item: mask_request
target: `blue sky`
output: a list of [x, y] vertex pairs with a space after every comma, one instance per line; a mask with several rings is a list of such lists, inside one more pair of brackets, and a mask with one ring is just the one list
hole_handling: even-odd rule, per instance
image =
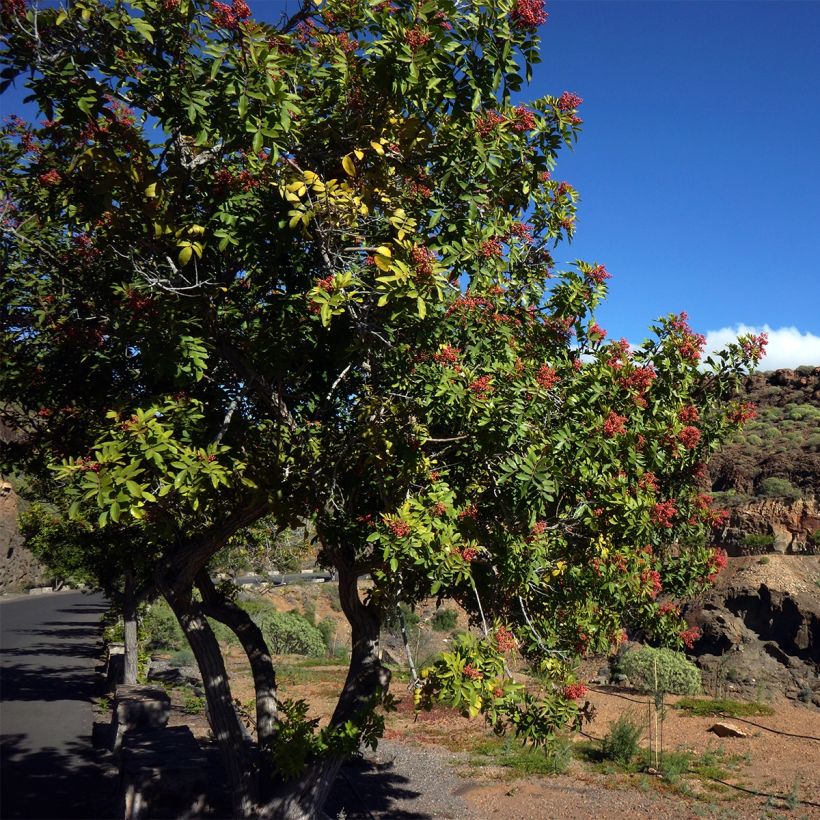
[[[728, 339], [737, 328], [770, 329], [770, 354], [763, 366], [820, 365], [820, 48], [820, 2], [681, 2], [608, 0], [550, 0], [548, 22], [542, 27], [543, 59], [521, 100], [571, 90], [582, 96], [583, 134], [574, 151], [562, 154], [555, 176], [569, 181], [581, 192], [578, 231], [572, 246], [560, 245], [555, 255], [559, 263], [579, 258], [604, 263], [612, 274], [610, 296], [597, 317], [612, 337], [640, 342], [657, 315], [686, 310], [695, 329], [708, 335], [710, 344]], [[272, 21], [297, 6], [295, 0], [250, 0], [255, 15]], [[4, 114], [9, 113], [8, 99], [1, 102]]]

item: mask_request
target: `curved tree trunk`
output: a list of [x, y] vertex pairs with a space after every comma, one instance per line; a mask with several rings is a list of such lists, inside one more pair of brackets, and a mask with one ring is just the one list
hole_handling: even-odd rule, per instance
[[252, 749], [247, 740], [247, 735], [234, 707], [225, 667], [218, 643], [199, 603], [194, 601], [190, 589], [186, 592], [175, 591], [163, 585], [162, 591], [178, 620], [195, 656], [202, 676], [206, 694], [210, 724], [223, 759], [233, 804], [233, 818], [244, 818], [254, 816], [258, 800], [258, 778]]
[[202, 595], [205, 614], [229, 627], [239, 639], [251, 666], [255, 690], [257, 739], [260, 752], [259, 762], [261, 771], [259, 785], [263, 798], [272, 781], [272, 772], [267, 768], [265, 750], [269, 747], [277, 727], [277, 696], [275, 671], [270, 653], [262, 632], [246, 611], [216, 588], [205, 569], [197, 575], [197, 586]]
[[[362, 603], [357, 590], [358, 573], [349, 568], [341, 568], [339, 574], [340, 603], [352, 627], [352, 654], [346, 682], [330, 722], [330, 726], [339, 726], [372, 708], [372, 697], [380, 692], [386, 692], [390, 681], [390, 673], [381, 663], [379, 655], [379, 637], [381, 621], [378, 611]], [[313, 762], [297, 780], [280, 784], [273, 799], [265, 806], [265, 816], [282, 820], [316, 820], [323, 816], [322, 810], [344, 759], [340, 756], [332, 756]]]

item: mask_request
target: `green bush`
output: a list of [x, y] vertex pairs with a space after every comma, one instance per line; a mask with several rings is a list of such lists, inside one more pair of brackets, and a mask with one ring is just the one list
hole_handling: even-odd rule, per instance
[[182, 648], [172, 654], [169, 660], [170, 665], [176, 667], [180, 667], [195, 666], [196, 664], [194, 653], [190, 648]]
[[725, 698], [709, 699], [701, 699], [688, 697], [680, 700], [673, 707], [694, 716], [703, 717], [717, 716], [740, 717], [763, 716], [774, 714], [774, 710], [768, 705], [757, 702], [739, 701]]
[[752, 533], [744, 535], [742, 542], [743, 546], [754, 551], [766, 550], [774, 545], [775, 539], [773, 535]]
[[656, 694], [669, 694], [692, 695], [699, 693], [701, 689], [700, 670], [688, 660], [684, 654], [665, 648], [655, 648], [643, 646], [635, 650], [627, 651], [620, 660], [620, 668], [634, 686], [638, 689]]
[[310, 623], [303, 617], [293, 612], [280, 613], [272, 609], [252, 615], [252, 619], [260, 628], [270, 650], [274, 654], [298, 654], [318, 657], [324, 655], [326, 651], [326, 645], [321, 631]]
[[152, 650], [160, 650], [171, 651], [181, 649], [188, 646], [187, 641], [177, 620], [169, 606], [163, 599], [152, 604], [148, 609], [143, 619], [142, 627], [147, 637], [147, 649]]
[[335, 624], [331, 618], [324, 618], [317, 626], [328, 652], [333, 652], [335, 648], [335, 637], [336, 629]]
[[605, 758], [627, 766], [637, 754], [639, 749], [639, 743], [642, 733], [642, 729], [632, 717], [623, 714], [615, 721], [611, 722], [609, 731], [602, 740], [602, 753]]
[[433, 629], [437, 631], [444, 632], [452, 631], [455, 627], [457, 622], [457, 611], [449, 609], [438, 609], [434, 615], [431, 622]]
[[809, 535], [807, 540], [810, 544], [820, 546], [820, 529]]
[[777, 477], [769, 477], [761, 481], [759, 494], [768, 497], [782, 497], [793, 501], [802, 498], [802, 491], [786, 479]]

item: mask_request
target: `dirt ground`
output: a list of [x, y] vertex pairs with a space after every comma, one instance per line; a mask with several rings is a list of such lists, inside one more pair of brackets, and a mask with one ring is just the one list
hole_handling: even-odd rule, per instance
[[[768, 702], [774, 713], [764, 717], [727, 719], [748, 734], [742, 738], [720, 738], [706, 730], [721, 718], [696, 717], [670, 707], [663, 725], [663, 749], [668, 752], [687, 752], [700, 759], [705, 753], [717, 761], [724, 784], [684, 772], [675, 782], [639, 771], [628, 772], [584, 757], [582, 748], [595, 749], [613, 721], [625, 713], [644, 726], [648, 724], [647, 696], [612, 687], [591, 687], [587, 696], [597, 713], [594, 721], [572, 740], [579, 745], [566, 773], [552, 776], [521, 774], [520, 770], [500, 766], [492, 754], [477, 755], [475, 749], [492, 745], [494, 736], [480, 719], [469, 720], [444, 707], [416, 716], [406, 684], [396, 676], [390, 690], [400, 700], [398, 710], [387, 716], [385, 737], [375, 752], [368, 752], [344, 767], [327, 810], [331, 817], [396, 820], [508, 818], [512, 820], [651, 818], [820, 818], [820, 711], [783, 699]], [[334, 707], [346, 670], [346, 666], [292, 656], [276, 658], [278, 683], [283, 697], [308, 700], [312, 715], [326, 719]], [[300, 611], [312, 607], [318, 621], [328, 616], [339, 622], [338, 638], [345, 642], [344, 619], [318, 589], [293, 587], [277, 600], [278, 607]], [[243, 653], [236, 646], [226, 649], [228, 671], [234, 696], [252, 715], [253, 689]], [[171, 722], [188, 723], [203, 740], [209, 732], [204, 716], [193, 716], [176, 709]]]
[[[397, 681], [392, 690], [401, 700], [397, 711], [388, 715], [386, 735], [380, 746], [344, 768], [330, 807], [332, 817], [420, 820], [424, 818], [539, 820], [551, 818], [742, 818], [784, 817], [820, 819], [820, 712], [783, 700], [768, 704], [775, 710], [771, 716], [728, 720], [748, 733], [745, 738], [720, 738], [707, 731], [719, 718], [694, 717], [670, 707], [662, 731], [665, 751], [711, 752], [721, 763], [727, 785], [684, 775], [675, 785], [649, 774], [620, 772], [574, 758], [566, 774], [555, 776], [523, 776], [493, 764], [492, 757], [478, 758], [471, 750], [494, 737], [480, 720], [471, 721], [446, 708], [415, 716], [405, 685]], [[314, 714], [326, 717], [333, 707], [345, 670], [343, 666], [301, 666], [305, 659], [280, 658], [280, 685], [288, 697], [308, 699]], [[648, 700], [633, 692], [597, 687], [587, 695], [597, 711], [596, 718], [574, 742], [587, 743], [606, 734], [610, 722], [627, 712], [639, 722], [647, 723]], [[240, 652], [230, 649], [228, 667], [235, 696], [244, 704], [253, 697]], [[175, 710], [174, 720], [191, 725], [202, 738], [207, 735], [207, 722]]]

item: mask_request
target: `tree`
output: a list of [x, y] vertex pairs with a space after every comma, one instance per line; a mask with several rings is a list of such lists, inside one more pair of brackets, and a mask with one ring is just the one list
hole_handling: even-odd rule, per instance
[[[70, 514], [101, 533], [128, 521], [155, 553], [153, 580], [175, 612], [199, 664], [238, 816], [313, 817], [320, 809], [345, 753], [377, 738], [390, 675], [379, 659], [379, 629], [386, 612], [430, 595], [454, 598], [469, 609], [480, 632], [423, 673], [416, 693], [421, 706], [441, 698], [538, 743], [577, 716], [572, 656], [608, 647], [624, 626], [679, 645], [684, 625], [667, 600], [703, 586], [719, 560], [703, 545], [710, 505], [695, 485], [704, 458], [745, 409], [729, 403], [741, 371], [761, 355], [762, 339], [744, 338], [698, 368], [703, 342], [680, 316], [666, 317], [638, 350], [606, 339], [591, 313], [606, 293], [606, 268], [578, 261], [571, 271], [555, 272], [550, 249], [574, 230], [576, 191], [551, 177], [558, 151], [578, 135], [580, 98], [569, 92], [516, 106], [511, 101], [538, 59], [538, 27], [546, 18], [541, 0], [433, 1], [328, 0], [272, 25], [254, 22], [244, 1], [140, 0], [129, 5], [82, 0], [64, 9], [35, 10], [11, 0], [3, 4], [5, 81], [23, 77], [46, 120], [34, 126], [15, 118], [5, 127], [1, 171], [4, 190], [1, 406], [6, 423], [28, 432], [26, 446], [8, 448], [5, 460], [58, 486], [71, 501]], [[279, 697], [271, 655], [257, 626], [209, 578], [208, 563], [233, 535], [269, 515], [280, 528], [308, 524], [316, 531], [322, 563], [335, 568], [353, 643], [348, 677], [329, 725], [319, 730], [302, 705]], [[205, 615], [231, 626], [247, 652], [256, 685], [257, 747], [251, 750], [233, 707], [221, 654]], [[555, 681], [542, 693], [529, 692], [506, 676], [505, 652], [520, 651]], [[373, 581], [365, 594], [357, 582], [366, 573]]]

